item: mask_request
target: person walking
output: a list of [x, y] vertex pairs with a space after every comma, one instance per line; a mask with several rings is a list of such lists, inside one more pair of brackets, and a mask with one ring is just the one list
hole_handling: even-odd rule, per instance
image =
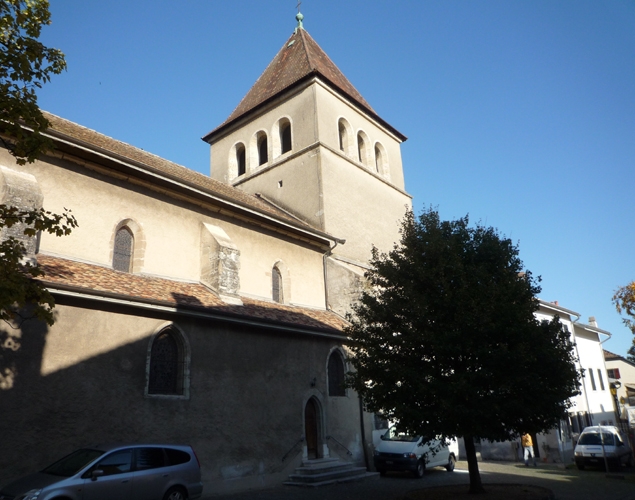
[[533, 441], [531, 435], [527, 433], [521, 435], [521, 444], [523, 448], [524, 452], [524, 456], [525, 466], [529, 466], [529, 458], [531, 457], [533, 460], [533, 465], [536, 466], [536, 460], [534, 451], [533, 446]]

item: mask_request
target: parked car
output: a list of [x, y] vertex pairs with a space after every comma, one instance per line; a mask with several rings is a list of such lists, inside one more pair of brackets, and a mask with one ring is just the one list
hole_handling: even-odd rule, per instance
[[633, 463], [633, 455], [626, 438], [616, 426], [591, 426], [583, 429], [580, 435], [574, 451], [576, 465], [581, 471], [587, 466], [592, 466], [605, 467], [605, 456], [610, 468], [619, 468], [623, 463], [631, 467]]
[[411, 436], [400, 432], [393, 426], [386, 431], [381, 437], [381, 441], [374, 452], [374, 466], [381, 475], [385, 475], [387, 471], [409, 471], [417, 477], [423, 477], [427, 468], [441, 466], [452, 472], [458, 457], [458, 444], [456, 439], [451, 440], [448, 447], [436, 439], [430, 440], [423, 437]]
[[189, 446], [145, 444], [129, 444], [127, 445], [103, 445], [79, 449], [39, 472], [26, 476], [7, 485], [0, 490], [0, 500], [51, 500], [61, 498], [73, 500], [193, 500], [201, 497], [202, 489], [200, 464], [193, 449]]

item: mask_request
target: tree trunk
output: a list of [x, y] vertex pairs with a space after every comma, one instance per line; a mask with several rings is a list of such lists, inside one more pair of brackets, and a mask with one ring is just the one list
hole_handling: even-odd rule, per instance
[[479, 494], [486, 493], [482, 485], [482, 484], [478, 467], [478, 463], [476, 455], [476, 451], [473, 437], [469, 435], [464, 435], [464, 441], [468, 466], [470, 483], [469, 494]]

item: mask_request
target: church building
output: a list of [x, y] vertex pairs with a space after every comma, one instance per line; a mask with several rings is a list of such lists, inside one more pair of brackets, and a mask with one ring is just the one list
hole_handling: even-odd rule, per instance
[[373, 415], [364, 412], [357, 394], [344, 386], [348, 358], [345, 315], [360, 292], [372, 245], [387, 252], [399, 238], [399, 223], [412, 201], [404, 186], [400, 145], [407, 138], [381, 118], [303, 28], [300, 13], [297, 27], [230, 116], [202, 138], [211, 146], [211, 168], [209, 177], [47, 112], [54, 149], [32, 164], [18, 165], [6, 149], [0, 149], [0, 203], [29, 209], [40, 207], [55, 213], [70, 209], [80, 225], [62, 239], [48, 234], [25, 240], [30, 254], [46, 271], [41, 280], [56, 299], [56, 322], [52, 327], [33, 319], [14, 325], [0, 324], [0, 484], [44, 466], [79, 447], [102, 442], [159, 442], [192, 444], [201, 464], [205, 495], [281, 484], [302, 463], [332, 458], [365, 468], [372, 458]]

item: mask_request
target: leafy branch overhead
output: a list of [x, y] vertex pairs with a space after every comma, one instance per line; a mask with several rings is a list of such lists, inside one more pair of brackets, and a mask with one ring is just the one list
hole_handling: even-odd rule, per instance
[[[29, 317], [35, 317], [52, 326], [54, 320], [53, 311], [54, 303], [52, 295], [35, 279], [44, 275], [42, 268], [36, 262], [26, 258], [27, 251], [23, 242], [14, 236], [1, 238], [0, 245], [0, 312], [0, 319], [10, 323], [20, 323], [25, 319], [24, 314], [25, 308], [29, 309]], [[43, 209], [27, 210], [22, 210], [4, 205], [0, 205], [0, 227], [5, 234], [7, 230], [15, 226], [19, 226], [19, 232], [30, 237], [35, 237], [38, 231], [45, 232], [57, 236], [62, 236], [70, 234], [72, 229], [78, 226], [76, 219], [67, 211], [60, 215], [52, 213]]]
[[517, 246], [490, 227], [469, 225], [468, 217], [453, 221], [442, 221], [435, 210], [429, 209], [417, 218], [409, 212], [402, 223], [400, 243], [386, 255], [374, 249], [367, 277], [369, 286], [363, 293], [347, 332], [351, 339], [353, 373], [349, 374], [348, 383], [360, 393], [368, 410], [381, 413], [410, 435], [464, 437], [470, 477], [470, 493], [482, 492], [474, 444], [475, 437], [497, 441], [513, 438], [523, 432], [539, 432], [555, 427], [566, 413], [571, 397], [579, 392], [579, 379], [570, 335], [556, 316], [551, 322], [537, 320], [539, 281], [523, 268]]
[[[635, 336], [635, 281], [617, 289], [612, 299], [618, 313], [626, 315], [628, 318], [621, 318], [624, 324]], [[628, 352], [628, 360], [635, 362], [635, 337], [633, 343]]]
[[58, 49], [45, 47], [39, 40], [42, 26], [50, 24], [49, 2], [45, 0], [0, 0], [0, 118], [4, 143], [19, 164], [35, 161], [39, 155], [52, 147], [51, 141], [42, 134], [50, 124], [40, 110], [37, 104], [36, 90], [42, 87], [43, 83], [49, 82], [52, 75], [60, 73], [66, 69], [64, 54]]

